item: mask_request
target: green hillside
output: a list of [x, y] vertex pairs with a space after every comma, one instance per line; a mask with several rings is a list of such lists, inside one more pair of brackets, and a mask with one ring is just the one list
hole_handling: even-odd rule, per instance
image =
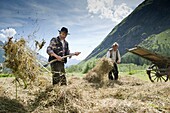
[[139, 46], [141, 46], [153, 51], [154, 52], [156, 52], [162, 55], [166, 56], [170, 56], [170, 50], [169, 52], [170, 48], [170, 29], [167, 30], [159, 34], [155, 35], [154, 34], [152, 35], [148, 38], [140, 43]]
[[[120, 46], [119, 49], [122, 56], [126, 53], [126, 48], [131, 48], [135, 46], [136, 45], [138, 45], [146, 39], [154, 34], [156, 35], [169, 29], [170, 27], [170, 4], [170, 0], [146, 0], [138, 6], [131, 14], [115, 27], [111, 30], [111, 31], [106, 37], [87, 57], [84, 61], [87, 61], [92, 58], [99, 58], [104, 56], [109, 48], [110, 48], [112, 44], [116, 41], [118, 42]], [[151, 44], [147, 44], [148, 46], [153, 43], [149, 43]], [[155, 47], [154, 44], [153, 47]]]
[[[170, 50], [169, 52], [170, 48], [170, 29], [167, 30], [161, 33], [156, 35], [152, 35], [140, 43], [139, 46], [140, 46], [147, 49], [151, 51], [159, 54], [166, 57], [170, 57]], [[131, 53], [125, 53], [127, 54], [123, 55], [122, 60], [122, 62], [127, 63], [135, 63], [141, 65], [145, 63], [150, 63], [146, 60], [145, 60], [142, 58], [138, 56]]]

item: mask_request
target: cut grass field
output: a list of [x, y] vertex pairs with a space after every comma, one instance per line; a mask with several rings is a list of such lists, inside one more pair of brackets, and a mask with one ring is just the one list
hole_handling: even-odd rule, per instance
[[[146, 70], [131, 70], [133, 71], [128, 72], [130, 71], [124, 72], [119, 72], [119, 77], [129, 76], [138, 78], [145, 81], [150, 81], [147, 74], [146, 75]], [[75, 72], [73, 73], [67, 73], [67, 76], [78, 76], [82, 77], [86, 75], [87, 74], [84, 74], [80, 72]]]
[[1, 72], [0, 77], [14, 77], [14, 75], [10, 74], [6, 74], [2, 73]]
[[136, 70], [132, 72], [120, 72], [119, 76], [129, 76], [138, 78], [145, 81], [150, 81], [148, 75], [146, 74], [146, 70]]
[[[78, 112], [97, 113], [109, 112], [116, 113], [120, 112], [131, 113], [144, 113], [142, 112], [149, 113], [159, 113], [161, 112], [166, 113], [170, 113], [170, 82], [162, 83], [151, 83], [149, 80], [145, 70], [141, 67], [133, 65], [120, 65], [119, 70], [120, 70], [119, 77], [118, 81], [112, 80], [108, 80], [107, 73], [99, 79], [102, 79], [102, 82], [95, 82], [95, 83], [87, 81], [85, 78], [89, 73], [85, 74], [79, 73], [68, 73], [66, 74], [68, 86], [57, 86], [59, 85], [52, 86], [52, 77], [50, 73], [46, 73], [46, 75], [42, 76], [38, 76], [34, 84], [26, 89], [18, 86], [17, 91], [18, 89], [17, 100], [16, 97], [16, 85], [14, 81], [13, 83], [14, 77], [10, 77], [4, 75], [0, 79], [0, 113], [2, 112], [9, 113], [7, 112], [27, 113], [25, 112], [34, 113], [62, 113], [69, 112], [80, 113]], [[101, 69], [93, 71], [100, 74]]]
[[[146, 70], [133, 70], [127, 71], [127, 70], [124, 72], [120, 71], [119, 74], [119, 76], [123, 76], [121, 77], [125, 76], [129, 76], [136, 77], [142, 80], [149, 81], [150, 81], [147, 74], [146, 75]], [[66, 76], [70, 77], [68, 76], [77, 76], [82, 77], [86, 75], [80, 72], [74, 72], [70, 73], [68, 72], [67, 71]], [[13, 77], [15, 76], [11, 74], [7, 74], [1, 73], [0, 76], [0, 78], [5, 77]]]
[[144, 81], [138, 78], [135, 74], [131, 75], [126, 75], [126, 73], [120, 73], [120, 77], [118, 81], [110, 81], [106, 79], [105, 84], [102, 86], [99, 85], [99, 83], [90, 83], [82, 78], [78, 73], [76, 75], [72, 73], [67, 76], [68, 84], [67, 86], [51, 86], [51, 76], [46, 76], [38, 77], [39, 81], [32, 86], [27, 89], [18, 88], [18, 97], [16, 101], [15, 96], [15, 84], [12, 83], [13, 79], [12, 77], [0, 78], [0, 100], [1, 98], [0, 105], [0, 112], [4, 112], [6, 113], [10, 112], [25, 113], [27, 112], [32, 113], [40, 113], [38, 112], [45, 113], [55, 113], [72, 112], [76, 113], [81, 112], [96, 113], [109, 112], [116, 113], [121, 112], [132, 113], [136, 112], [143, 113], [143, 112], [148, 113], [159, 113], [161, 112], [166, 113], [170, 113], [170, 82], [162, 83], [152, 83], [149, 81]]

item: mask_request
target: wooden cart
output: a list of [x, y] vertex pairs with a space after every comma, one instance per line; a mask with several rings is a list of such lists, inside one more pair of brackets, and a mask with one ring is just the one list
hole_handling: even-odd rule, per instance
[[170, 77], [170, 57], [166, 57], [159, 54], [157, 54], [146, 49], [138, 46], [135, 47], [127, 50], [130, 52], [146, 59], [152, 62], [152, 65], [150, 66], [149, 67], [146, 71], [151, 82], [163, 82], [161, 81], [167, 82]]

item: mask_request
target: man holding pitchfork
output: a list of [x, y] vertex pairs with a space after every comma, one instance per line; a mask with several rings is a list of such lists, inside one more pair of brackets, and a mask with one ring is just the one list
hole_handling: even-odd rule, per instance
[[[53, 75], [52, 78], [52, 82], [54, 86], [55, 84], [62, 85], [67, 85], [67, 82], [65, 74], [64, 64], [67, 63], [67, 56], [69, 56], [71, 58], [72, 55], [74, 55], [78, 56], [80, 53], [81, 52], [76, 52], [72, 54], [70, 52], [68, 42], [64, 39], [66, 39], [67, 35], [69, 35], [68, 30], [66, 27], [62, 27], [61, 30], [57, 30], [59, 31], [59, 36], [57, 37], [53, 37], [50, 42], [49, 46], [47, 48], [47, 52], [49, 56], [49, 62], [52, 62], [53, 63], [50, 63], [51, 69]], [[51, 61], [56, 61], [54, 62]]]

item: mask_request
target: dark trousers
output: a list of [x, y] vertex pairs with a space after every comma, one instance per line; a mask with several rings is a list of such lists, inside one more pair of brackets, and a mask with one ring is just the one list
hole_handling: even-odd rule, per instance
[[52, 83], [53, 85], [57, 84], [62, 85], [67, 85], [66, 81], [67, 83], [65, 75], [64, 62], [55, 62], [51, 64], [51, 70], [53, 75], [52, 76]]
[[117, 80], [118, 80], [118, 75], [119, 71], [118, 73], [118, 67], [116, 63], [114, 63], [113, 69], [109, 72], [108, 77], [110, 80], [114, 80], [113, 79], [112, 73], [114, 75], [114, 79]]

